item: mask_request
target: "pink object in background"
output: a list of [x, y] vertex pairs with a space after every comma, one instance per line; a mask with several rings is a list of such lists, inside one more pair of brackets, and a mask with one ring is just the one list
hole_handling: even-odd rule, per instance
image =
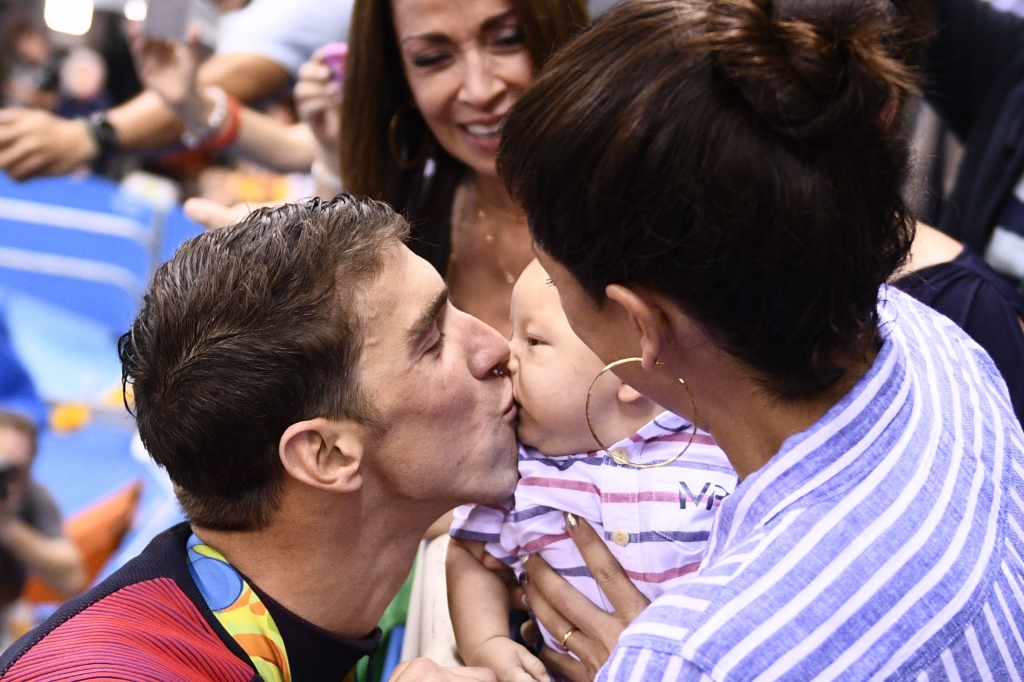
[[348, 47], [347, 43], [338, 42], [340, 43], [331, 43], [321, 48], [322, 58], [323, 62], [330, 68], [334, 79], [340, 84], [344, 82], [346, 64], [348, 52]]

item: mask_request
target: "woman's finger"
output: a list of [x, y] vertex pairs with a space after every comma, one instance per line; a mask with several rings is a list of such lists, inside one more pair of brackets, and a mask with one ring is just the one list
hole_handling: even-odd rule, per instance
[[293, 97], [298, 101], [305, 101], [319, 98], [329, 102], [332, 98], [336, 99], [340, 93], [340, 87], [334, 80], [327, 83], [298, 82], [293, 90]]
[[579, 550], [588, 568], [601, 590], [609, 600], [618, 616], [628, 622], [632, 620], [650, 604], [649, 600], [632, 582], [600, 536], [586, 520], [566, 512], [566, 525], [571, 537]]
[[532, 555], [523, 563], [528, 575], [527, 594], [531, 608], [536, 609], [535, 599], [541, 599], [563, 618], [588, 630], [599, 629], [611, 619], [608, 613], [595, 605], [549, 566], [540, 555]]
[[331, 71], [323, 62], [316, 58], [306, 62], [300, 66], [298, 73], [298, 82], [310, 81], [313, 82], [323, 82], [328, 81], [331, 77]]
[[[521, 626], [520, 631], [523, 640], [531, 645], [540, 652], [538, 656], [548, 670], [568, 679], [574, 680], [578, 679], [590, 681], [591, 677], [587, 674], [586, 666], [577, 661], [570, 656], [566, 656], [558, 653], [544, 645], [541, 633], [536, 623], [532, 620], [528, 620]], [[576, 676], [579, 672], [579, 667], [573, 664], [579, 664], [583, 671], [583, 676], [578, 678]]]
[[321, 114], [337, 106], [337, 102], [333, 101], [328, 98], [319, 96], [309, 99], [304, 99], [296, 98], [296, 107], [303, 121], [307, 117]]
[[557, 677], [575, 682], [589, 682], [593, 679], [591, 674], [583, 663], [567, 655], [558, 653], [545, 645], [541, 650], [539, 657], [549, 671], [554, 672]]
[[[596, 668], [602, 664], [605, 657], [604, 648], [594, 640], [588, 631], [596, 626], [598, 635], [602, 632], [601, 623], [614, 628], [615, 623], [605, 612], [587, 601], [588, 605], [597, 612], [579, 620], [569, 618], [554, 607], [548, 599], [548, 594], [541, 592], [531, 577], [526, 586], [527, 595], [531, 609], [541, 623], [554, 638], [561, 639], [568, 633], [573, 632], [566, 641], [565, 650], [570, 651], [582, 660], [594, 663]], [[565, 587], [576, 592], [574, 588], [556, 574]], [[535, 561], [536, 556], [529, 561]]]

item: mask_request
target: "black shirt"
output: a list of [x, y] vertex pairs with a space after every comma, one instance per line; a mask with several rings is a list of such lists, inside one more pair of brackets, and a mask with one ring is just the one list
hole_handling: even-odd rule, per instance
[[332, 633], [309, 622], [288, 610], [270, 597], [246, 578], [246, 580], [264, 603], [274, 620], [284, 641], [292, 676], [293, 682], [341, 682], [363, 656], [372, 655], [380, 645], [381, 631], [377, 628], [364, 640], [351, 640]]
[[1020, 321], [1024, 316], [1024, 296], [996, 273], [970, 247], [966, 247], [954, 260], [925, 268], [902, 277], [894, 285], [952, 320], [988, 352], [1006, 381], [1016, 417], [1024, 424], [1024, 333]]

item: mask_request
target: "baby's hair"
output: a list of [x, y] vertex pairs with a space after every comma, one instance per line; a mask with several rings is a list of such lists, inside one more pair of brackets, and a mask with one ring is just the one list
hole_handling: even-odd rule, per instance
[[547, 286], [553, 286], [553, 282], [551, 278], [550, 277], [545, 279], [545, 282]]

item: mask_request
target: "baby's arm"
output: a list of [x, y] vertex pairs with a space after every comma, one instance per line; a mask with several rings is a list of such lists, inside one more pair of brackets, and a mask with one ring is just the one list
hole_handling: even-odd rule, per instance
[[446, 565], [449, 607], [459, 653], [468, 666], [492, 668], [500, 682], [551, 682], [542, 663], [524, 647], [509, 639], [509, 618], [510, 606], [507, 587], [498, 576], [483, 565], [484, 543], [452, 537], [449, 546]]

